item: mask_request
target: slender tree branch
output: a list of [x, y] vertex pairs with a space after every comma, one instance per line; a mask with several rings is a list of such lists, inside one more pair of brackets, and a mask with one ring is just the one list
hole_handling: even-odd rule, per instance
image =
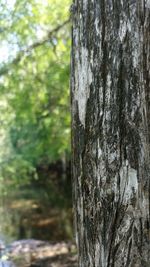
[[5, 65], [1, 67], [0, 72], [0, 77], [6, 74], [7, 74], [10, 69], [14, 64], [18, 64], [21, 60], [23, 56], [28, 56], [25, 54], [28, 54], [34, 49], [42, 45], [43, 45], [51, 39], [54, 33], [56, 33], [66, 25], [70, 22], [70, 19], [69, 19], [65, 21], [60, 25], [59, 25], [52, 30], [48, 32], [47, 36], [42, 40], [39, 40], [34, 43], [26, 48], [18, 52], [18, 53], [14, 59], [10, 62], [5, 64]]
[[48, 32], [47, 36], [44, 40], [38, 41], [34, 43], [25, 50], [24, 52], [28, 52], [31, 51], [31, 50], [36, 48], [42, 45], [47, 42], [51, 39], [53, 34], [57, 32], [61, 29], [67, 24], [71, 21], [70, 20], [71, 19], [66, 20], [63, 24], [59, 25], [55, 28], [52, 30]]

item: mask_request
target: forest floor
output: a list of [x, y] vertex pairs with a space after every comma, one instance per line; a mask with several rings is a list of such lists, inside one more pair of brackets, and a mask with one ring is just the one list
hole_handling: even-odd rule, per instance
[[[77, 267], [77, 261], [76, 248], [72, 241], [67, 240], [73, 240], [72, 235], [72, 209], [62, 207], [58, 208], [49, 203], [49, 201], [45, 202], [38, 196], [43, 194], [42, 193], [37, 195], [37, 197], [31, 196], [27, 190], [27, 198], [20, 196], [16, 199], [17, 193], [15, 197], [7, 200], [6, 207], [0, 217], [1, 217], [0, 224], [5, 226], [2, 229], [5, 237], [13, 236], [12, 240], [6, 242], [6, 251], [4, 250], [4, 260], [7, 259], [14, 262], [16, 267]], [[7, 251], [8, 246], [8, 253]]]
[[14, 262], [15, 266], [18, 267], [77, 267], [77, 260], [76, 249], [75, 245], [69, 242], [67, 243], [63, 242], [55, 243], [50, 243], [48, 242], [31, 239], [25, 239], [27, 240], [22, 240], [13, 242], [10, 247], [9, 254], [9, 259]]

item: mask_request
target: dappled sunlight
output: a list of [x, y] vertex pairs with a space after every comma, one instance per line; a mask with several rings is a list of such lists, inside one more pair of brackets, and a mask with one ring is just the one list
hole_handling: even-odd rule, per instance
[[11, 203], [10, 204], [10, 208], [13, 209], [24, 209], [25, 211], [25, 209], [30, 207], [33, 208], [39, 207], [32, 201], [34, 200], [15, 200]]

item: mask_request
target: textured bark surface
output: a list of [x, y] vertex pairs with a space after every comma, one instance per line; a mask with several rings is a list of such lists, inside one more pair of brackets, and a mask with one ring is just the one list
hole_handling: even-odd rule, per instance
[[79, 253], [79, 267], [150, 267], [150, 1], [138, 0], [75, 0], [73, 10], [72, 55], [71, 97], [72, 105], [72, 141], [73, 163], [73, 189], [77, 244]]

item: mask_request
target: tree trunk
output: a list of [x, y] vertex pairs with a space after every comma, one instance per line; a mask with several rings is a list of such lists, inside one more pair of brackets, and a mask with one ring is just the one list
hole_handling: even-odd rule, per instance
[[77, 244], [79, 255], [79, 267], [150, 267], [150, 66], [150, 0], [76, 0], [73, 6], [72, 57], [71, 93], [72, 111], [72, 147], [73, 157], [72, 161], [73, 171], [73, 191]]

